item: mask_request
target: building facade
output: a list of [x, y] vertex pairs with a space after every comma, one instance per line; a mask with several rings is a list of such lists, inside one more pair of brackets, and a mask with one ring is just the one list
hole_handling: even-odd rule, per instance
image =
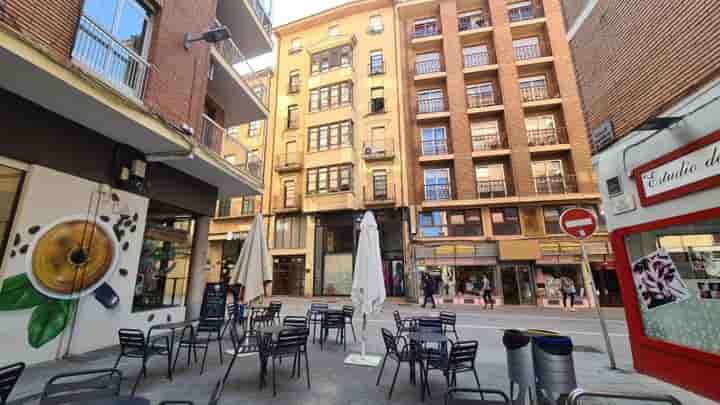
[[246, 159], [233, 161], [220, 154], [229, 140], [226, 128], [268, 117], [268, 107], [234, 67], [248, 57], [272, 51], [268, 17], [258, 1], [181, 2], [129, 0], [110, 2], [96, 0], [46, 1], [10, 0], [0, 3], [0, 62], [6, 73], [0, 81], [0, 104], [4, 130], [0, 142], [0, 319], [4, 361], [41, 362], [116, 344], [118, 328], [150, 329], [153, 325], [198, 316], [205, 286], [208, 263], [208, 230], [218, 199], [262, 194], [262, 179]]
[[[561, 306], [559, 278], [564, 275], [574, 280], [578, 294], [577, 306], [593, 305], [588, 278], [582, 274], [579, 244], [561, 233], [558, 218], [567, 207], [580, 206], [593, 210], [603, 223], [599, 194], [595, 185], [585, 127], [559, 0], [507, 1], [440, 1], [397, 1], [395, 7], [398, 21], [397, 36], [403, 131], [407, 149], [408, 197], [414, 275], [429, 274], [435, 282], [437, 296], [445, 302], [482, 304], [480, 286], [485, 275], [493, 284], [496, 303], [553, 306]], [[589, 243], [593, 276], [602, 293], [601, 302], [607, 305], [620, 304], [605, 231], [603, 227]]]
[[272, 142], [268, 143], [267, 156], [274, 161], [266, 177], [267, 209], [270, 245], [275, 264], [274, 293], [311, 296], [350, 295], [354, 257], [360, 217], [365, 210], [374, 210], [379, 223], [383, 258], [389, 295], [404, 296], [405, 276], [404, 217], [404, 152], [401, 136], [393, 5], [389, 0], [368, 0], [355, 2], [276, 28], [278, 52], [275, 93], [276, 102]]
[[720, 231], [718, 223], [720, 134], [720, 56], [716, 51], [720, 46], [720, 15], [715, 2], [700, 0], [681, 3], [659, 0], [650, 6], [640, 1], [613, 2], [581, 1], [563, 1], [572, 53], [594, 152], [594, 159], [611, 237], [630, 335], [634, 366], [637, 370], [720, 401], [720, 388], [712, 377], [720, 373], [720, 348], [717, 331], [720, 324]]

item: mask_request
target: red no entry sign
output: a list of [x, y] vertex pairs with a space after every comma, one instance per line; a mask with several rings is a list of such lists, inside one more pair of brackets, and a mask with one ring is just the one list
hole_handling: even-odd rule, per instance
[[574, 208], [564, 211], [560, 218], [560, 225], [562, 230], [567, 234], [577, 239], [586, 239], [591, 237], [597, 229], [597, 219], [592, 211], [580, 208]]

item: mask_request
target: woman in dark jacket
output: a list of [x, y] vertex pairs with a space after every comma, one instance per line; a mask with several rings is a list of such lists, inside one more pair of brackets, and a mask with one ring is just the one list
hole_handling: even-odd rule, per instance
[[431, 277], [424, 275], [423, 279], [424, 302], [422, 306], [424, 309], [429, 301], [431, 302], [434, 310], [436, 306], [433, 295], [435, 290], [433, 281]]

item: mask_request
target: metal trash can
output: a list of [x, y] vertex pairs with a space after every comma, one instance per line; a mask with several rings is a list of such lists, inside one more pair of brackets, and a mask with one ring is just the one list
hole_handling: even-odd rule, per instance
[[533, 359], [538, 395], [543, 395], [551, 404], [564, 403], [564, 399], [577, 387], [573, 358], [573, 345], [571, 339], [565, 336], [558, 336], [546, 335], [544, 336], [533, 336], [532, 343]]
[[[535, 377], [531, 341], [531, 337], [526, 332], [518, 330], [506, 330], [503, 336], [503, 343], [506, 349], [507, 359], [508, 375], [510, 382], [510, 396], [512, 403], [517, 405], [536, 404], [536, 398]], [[517, 399], [515, 395], [515, 388], [517, 385]], [[526, 402], [526, 393], [528, 399]]]

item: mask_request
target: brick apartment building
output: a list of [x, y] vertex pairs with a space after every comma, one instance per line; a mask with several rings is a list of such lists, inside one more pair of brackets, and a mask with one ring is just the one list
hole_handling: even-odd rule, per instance
[[[720, 150], [720, 39], [720, 14], [716, 1], [698, 0], [679, 2], [668, 0], [636, 1], [563, 0], [567, 30], [586, 119], [594, 152], [594, 161], [607, 217], [629, 329], [635, 369], [720, 401], [720, 388], [713, 377], [720, 373], [720, 348], [717, 337], [720, 309], [720, 232], [718, 203], [720, 196], [717, 186], [720, 173], [717, 156]], [[649, 283], [658, 268], [673, 274], [657, 284]]]
[[[268, 107], [235, 67], [247, 58], [272, 51], [268, 5], [255, 0], [234, 1], [96, 0], [5, 0], [0, 2], [0, 98], [3, 133], [0, 145], [0, 317], [4, 362], [36, 363], [116, 344], [118, 328], [148, 329], [155, 324], [197, 316], [206, 281], [208, 258], [208, 230], [218, 199], [262, 194], [262, 178], [251, 158], [238, 152], [232, 161], [221, 155], [223, 144], [229, 142], [226, 128], [268, 117]], [[53, 318], [45, 323], [37, 319], [47, 314]], [[31, 299], [18, 301], [17, 294]]]
[[[497, 303], [560, 306], [559, 276], [566, 275], [574, 279], [579, 293], [578, 304], [592, 305], [588, 282], [581, 270], [578, 244], [561, 234], [558, 218], [567, 207], [580, 206], [593, 210], [603, 219], [590, 159], [590, 152], [560, 5], [560, 1], [397, 1], [399, 67], [404, 136], [406, 143], [412, 254], [416, 269], [436, 277], [439, 295], [448, 302], [480, 304], [479, 283], [485, 275], [494, 284]], [[602, 292], [601, 300], [604, 305], [620, 305], [605, 232], [603, 228], [589, 243], [593, 275]]]

